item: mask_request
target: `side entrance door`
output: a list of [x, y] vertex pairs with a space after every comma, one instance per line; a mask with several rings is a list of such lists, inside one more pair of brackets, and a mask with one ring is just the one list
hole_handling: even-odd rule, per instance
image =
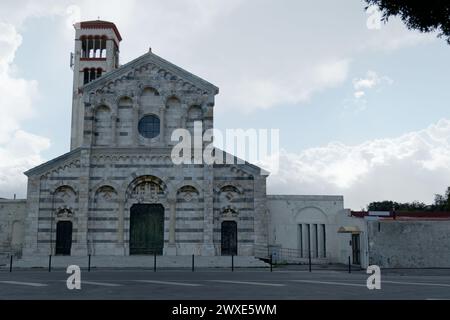
[[238, 240], [237, 237], [237, 223], [233, 221], [225, 221], [222, 223], [221, 234], [221, 254], [225, 256], [230, 255], [237, 255]]
[[68, 221], [60, 221], [57, 223], [56, 234], [56, 239], [55, 254], [58, 255], [70, 255], [71, 253], [72, 237], [72, 222]]
[[352, 234], [352, 250], [353, 260], [353, 264], [358, 265], [360, 265], [360, 235], [358, 234]]

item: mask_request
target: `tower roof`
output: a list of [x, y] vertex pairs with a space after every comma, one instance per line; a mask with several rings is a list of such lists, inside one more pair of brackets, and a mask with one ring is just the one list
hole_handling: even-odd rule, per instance
[[122, 38], [118, 29], [116, 25], [112, 22], [100, 20], [92, 20], [90, 21], [84, 21], [77, 24], [75, 25], [79, 25], [81, 29], [112, 29], [115, 33], [119, 41], [122, 41]]

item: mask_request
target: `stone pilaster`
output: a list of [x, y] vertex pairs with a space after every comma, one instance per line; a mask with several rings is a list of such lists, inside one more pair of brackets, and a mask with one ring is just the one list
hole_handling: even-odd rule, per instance
[[168, 199], [169, 211], [170, 211], [169, 230], [169, 242], [167, 247], [165, 251], [165, 255], [175, 255], [177, 254], [176, 245], [176, 199]]
[[268, 245], [268, 212], [266, 202], [266, 176], [262, 176], [256, 175], [254, 182], [254, 211], [255, 217], [254, 221], [255, 227], [255, 246], [264, 246]]
[[213, 182], [214, 178], [213, 167], [209, 165], [204, 165], [203, 173], [204, 177], [204, 186], [203, 190], [204, 204], [204, 224], [203, 237], [202, 256], [210, 256], [215, 255], [214, 242], [213, 244], [214, 220], [214, 216], [213, 201], [214, 197], [213, 188]]
[[[25, 221], [25, 232], [24, 241], [23, 256], [31, 256], [37, 253], [38, 249], [38, 228], [39, 208], [40, 186], [40, 180], [38, 176], [33, 176], [28, 178], [27, 203], [27, 213]], [[50, 254], [50, 248], [49, 251], [47, 254]]]
[[76, 240], [77, 238], [77, 243], [73, 247], [73, 255], [87, 255], [88, 248], [87, 244], [88, 224], [89, 202], [90, 173], [90, 149], [82, 149], [80, 157], [80, 173], [78, 191], [78, 212], [75, 212], [77, 220], [77, 228], [78, 230]]

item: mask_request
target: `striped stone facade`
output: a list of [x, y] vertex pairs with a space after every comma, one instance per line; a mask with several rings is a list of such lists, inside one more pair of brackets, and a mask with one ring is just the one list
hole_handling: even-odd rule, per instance
[[[77, 116], [72, 125], [72, 150], [68, 153], [27, 172], [29, 180], [24, 255], [54, 255], [58, 221], [70, 221], [72, 225], [72, 255], [129, 255], [130, 211], [134, 204], [161, 204], [164, 209], [164, 255], [221, 255], [221, 228], [224, 221], [237, 222], [238, 255], [253, 255], [255, 245], [267, 245], [266, 173], [252, 164], [209, 165], [201, 163], [174, 165], [171, 156], [173, 146], [179, 142], [171, 140], [174, 129], [185, 128], [194, 134], [194, 122], [200, 122], [204, 131], [213, 128], [214, 99], [218, 88], [150, 52], [125, 65], [110, 71], [90, 83], [82, 84], [80, 75], [86, 63], [95, 64], [96, 60], [82, 59], [82, 46], [77, 40], [74, 55], [74, 93], [73, 114]], [[160, 120], [159, 132], [156, 137], [146, 138], [138, 130], [140, 120], [149, 114]], [[77, 31], [77, 39], [102, 32], [101, 28]], [[108, 53], [105, 59], [118, 59]]]

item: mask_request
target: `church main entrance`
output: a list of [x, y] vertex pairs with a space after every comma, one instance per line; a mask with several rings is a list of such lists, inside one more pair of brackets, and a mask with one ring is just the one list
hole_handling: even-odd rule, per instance
[[130, 255], [148, 255], [153, 254], [162, 255], [164, 243], [164, 207], [159, 204], [136, 204], [131, 207], [130, 216], [130, 240], [129, 245], [130, 251]]

